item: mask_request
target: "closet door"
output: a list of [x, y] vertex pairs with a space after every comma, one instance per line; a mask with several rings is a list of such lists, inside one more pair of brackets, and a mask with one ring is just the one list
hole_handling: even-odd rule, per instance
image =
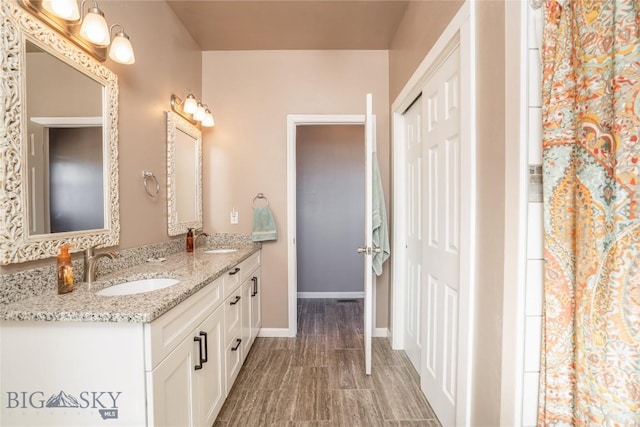
[[422, 110], [422, 103], [419, 97], [403, 115], [404, 124], [406, 169], [406, 204], [405, 209], [406, 215], [406, 269], [407, 279], [405, 321], [404, 350], [418, 373], [421, 369], [421, 313], [423, 292], [422, 269], [423, 240], [422, 219], [422, 210], [423, 150], [421, 130]]
[[423, 277], [426, 293], [423, 320], [421, 387], [443, 425], [456, 425], [458, 338], [458, 325], [469, 313], [458, 313], [459, 294], [460, 240], [460, 108], [459, 92], [460, 86], [459, 47], [453, 51], [427, 83], [422, 92], [424, 117], [423, 157], [425, 161], [423, 214], [425, 229], [425, 237], [423, 247]]

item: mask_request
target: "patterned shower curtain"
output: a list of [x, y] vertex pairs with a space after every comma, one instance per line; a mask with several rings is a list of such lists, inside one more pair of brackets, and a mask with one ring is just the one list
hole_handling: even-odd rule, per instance
[[545, 24], [543, 40], [543, 137], [545, 274], [543, 332], [538, 424], [557, 426], [640, 426], [640, 187], [638, 181], [640, 177], [640, 0], [546, 0], [545, 5]]

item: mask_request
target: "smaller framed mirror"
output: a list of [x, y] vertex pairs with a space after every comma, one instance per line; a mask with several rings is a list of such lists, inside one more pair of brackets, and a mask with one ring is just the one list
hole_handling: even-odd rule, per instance
[[186, 233], [189, 228], [202, 228], [202, 140], [201, 131], [195, 126], [174, 112], [167, 112], [167, 194], [168, 216], [168, 236], [173, 236]]

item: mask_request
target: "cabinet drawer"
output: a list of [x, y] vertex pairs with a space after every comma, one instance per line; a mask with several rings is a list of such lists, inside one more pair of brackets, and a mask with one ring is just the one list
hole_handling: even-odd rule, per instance
[[145, 354], [145, 368], [148, 372], [155, 367], [185, 338], [193, 332], [194, 328], [204, 320], [222, 301], [222, 279], [217, 279], [151, 323], [144, 325], [146, 349], [150, 349]]
[[223, 281], [223, 287], [224, 289], [223, 298], [226, 299], [234, 293], [240, 284], [240, 277], [241, 265], [238, 265], [230, 270], [222, 277]]
[[225, 318], [225, 344], [227, 344], [233, 339], [240, 335], [242, 306], [243, 302], [240, 288], [238, 288], [236, 294], [234, 294], [225, 300], [224, 306]]
[[260, 252], [257, 252], [229, 270], [223, 277], [224, 283], [224, 287], [223, 298], [225, 299], [231, 295], [239, 285], [247, 279], [260, 264]]
[[255, 270], [260, 264], [260, 251], [258, 251], [240, 263], [240, 283], [243, 283], [246, 279], [250, 277]]

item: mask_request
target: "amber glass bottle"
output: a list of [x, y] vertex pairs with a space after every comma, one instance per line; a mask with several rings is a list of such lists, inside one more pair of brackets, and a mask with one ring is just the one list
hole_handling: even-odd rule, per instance
[[189, 228], [187, 233], [186, 242], [186, 251], [189, 252], [193, 252], [194, 250], [194, 240], [193, 229]]
[[57, 272], [58, 294], [64, 294], [73, 291], [74, 287], [74, 283], [73, 270], [71, 261], [71, 257], [68, 251], [70, 245], [64, 245], [60, 248], [60, 252], [57, 258]]

